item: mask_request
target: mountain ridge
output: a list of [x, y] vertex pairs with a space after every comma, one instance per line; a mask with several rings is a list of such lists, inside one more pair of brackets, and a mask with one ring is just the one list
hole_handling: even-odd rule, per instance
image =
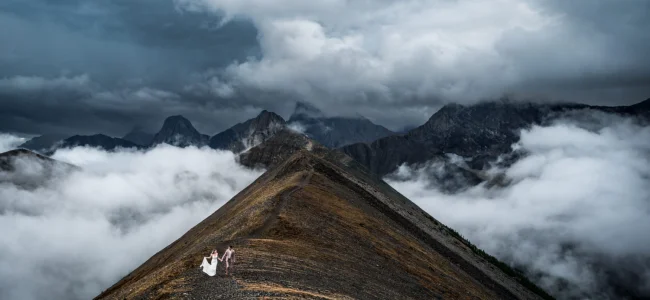
[[299, 124], [304, 129], [304, 133], [313, 139], [330, 148], [337, 148], [342, 146], [359, 142], [370, 142], [379, 138], [395, 134], [395, 133], [380, 125], [375, 124], [366, 118], [358, 114], [357, 117], [342, 117], [338, 116], [332, 117], [325, 116], [319, 109], [310, 104], [302, 102], [296, 102], [295, 108], [287, 123], [292, 124]]
[[63, 140], [57, 145], [56, 149], [69, 148], [80, 146], [99, 147], [105, 150], [110, 151], [120, 148], [126, 148], [141, 149], [142, 147], [129, 141], [124, 140], [120, 138], [111, 137], [104, 134], [95, 134], [93, 135], [76, 135]]
[[[523, 279], [503, 273], [499, 267], [471, 249], [468, 243], [350, 158], [336, 150], [313, 151], [306, 147], [270, 169], [211, 215], [100, 295], [95, 299], [184, 298], [196, 299], [245, 298], [265, 296], [276, 297], [389, 299], [457, 298], [510, 299], [539, 299], [548, 295], [539, 296], [519, 283]], [[231, 243], [238, 253], [234, 277], [208, 277], [197, 269], [202, 257], [215, 247], [221, 249]]]

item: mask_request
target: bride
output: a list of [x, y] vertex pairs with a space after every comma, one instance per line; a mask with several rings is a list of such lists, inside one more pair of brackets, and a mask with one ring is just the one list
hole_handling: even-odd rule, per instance
[[[215, 276], [218, 262], [219, 261], [218, 254], [217, 250], [213, 250], [210, 256], [208, 257], [204, 257], [201, 265], [200, 266], [203, 272], [210, 276]], [[211, 258], [211, 263], [208, 263], [208, 258]]]

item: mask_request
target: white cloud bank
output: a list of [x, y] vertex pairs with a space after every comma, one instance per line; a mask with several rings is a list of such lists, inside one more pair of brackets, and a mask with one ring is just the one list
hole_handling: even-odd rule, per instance
[[[147, 152], [119, 152], [113, 153], [87, 148], [78, 148], [58, 151], [52, 158], [80, 166], [82, 170], [56, 176], [37, 188], [27, 190], [5, 181], [0, 181], [0, 226], [3, 230], [0, 242], [0, 299], [90, 299], [125, 275], [155, 253], [176, 239], [197, 223], [212, 213], [261, 174], [244, 168], [236, 163], [233, 153], [206, 149], [188, 148], [182, 149], [163, 145]], [[0, 140], [2, 146], [9, 136], [5, 135]]]
[[482, 185], [457, 194], [444, 194], [429, 186], [424, 171], [402, 167], [398, 174], [404, 181], [388, 181], [392, 186], [444, 223], [457, 230], [481, 248], [503, 260], [524, 267], [539, 278], [535, 281], [560, 298], [574, 297], [596, 299], [618, 299], [616, 287], [632, 295], [650, 295], [650, 189], [650, 127], [640, 126], [632, 120], [598, 113], [575, 116], [579, 121], [561, 120], [550, 126], [533, 128], [522, 132], [520, 142], [515, 146], [529, 151], [528, 155], [504, 171], [513, 182], [508, 187], [489, 189]]
[[0, 133], [0, 153], [2, 153], [11, 150], [16, 149], [16, 147], [20, 145], [26, 141], [26, 139], [24, 138], [9, 134]]

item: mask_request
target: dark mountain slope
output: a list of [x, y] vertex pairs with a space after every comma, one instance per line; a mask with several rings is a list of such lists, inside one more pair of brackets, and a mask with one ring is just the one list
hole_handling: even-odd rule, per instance
[[124, 136], [122, 139], [133, 143], [142, 146], [146, 146], [150, 145], [154, 137], [154, 134], [149, 133], [145, 132], [139, 128], [136, 127]]
[[156, 133], [151, 142], [152, 147], [153, 146], [164, 143], [175, 146], [180, 147], [196, 146], [200, 147], [207, 143], [207, 138], [195, 129], [189, 120], [179, 115], [166, 118], [160, 131]]
[[264, 110], [256, 118], [250, 119], [243, 123], [239, 123], [228, 129], [210, 138], [209, 146], [215, 149], [230, 150], [237, 153], [257, 145], [265, 141], [284, 128], [286, 123], [284, 119], [275, 113]]
[[[78, 169], [76, 166], [52, 159], [46, 156], [24, 149], [18, 149], [0, 153], [0, 183], [9, 183], [24, 189], [33, 189], [39, 187], [48, 180], [58, 175]], [[0, 206], [0, 214], [4, 208]]]
[[437, 112], [424, 124], [403, 135], [394, 135], [377, 140], [369, 144], [359, 143], [342, 147], [341, 150], [379, 175], [385, 175], [393, 172], [401, 164], [420, 164], [432, 160], [444, 160], [446, 152], [470, 158], [470, 167], [480, 170], [485, 168], [487, 163], [500, 155], [511, 151], [511, 145], [519, 140], [520, 130], [549, 120], [566, 111], [588, 109], [633, 116], [648, 117], [650, 99], [636, 105], [621, 107], [603, 107], [578, 104], [538, 104], [509, 102], [511, 101], [501, 101], [480, 103], [472, 106], [464, 106], [457, 104], [446, 105]]
[[17, 170], [15, 164], [16, 160], [21, 158], [30, 159], [40, 162], [44, 164], [55, 164], [60, 163], [55, 160], [43, 155], [30, 151], [26, 149], [16, 149], [1, 153], [0, 154], [0, 171], [6, 171], [8, 172]]
[[[103, 293], [96, 299], [230, 299], [266, 296], [288, 298], [343, 299], [534, 299], [540, 298], [524, 286], [527, 281], [516, 273], [506, 274], [486, 256], [409, 201], [348, 157], [336, 151], [310, 151], [308, 146], [268, 171], [213, 214]], [[198, 269], [201, 259], [216, 247], [222, 252], [229, 243], [238, 251], [234, 277], [208, 277]], [[217, 272], [223, 275], [221, 264]]]
[[304, 131], [309, 137], [330, 148], [335, 148], [350, 144], [361, 142], [370, 142], [380, 138], [395, 134], [382, 126], [373, 123], [364, 117], [360, 116], [356, 118], [336, 117], [327, 117], [318, 109], [306, 103], [298, 102], [294, 112], [290, 118], [289, 123], [302, 127]]
[[139, 149], [143, 147], [130, 142], [123, 139], [111, 137], [103, 134], [96, 134], [88, 136], [80, 135], [76, 135], [66, 139], [57, 145], [57, 149], [64, 148], [70, 148], [79, 146], [83, 146], [99, 148], [109, 151], [114, 150], [118, 148], [132, 148]]
[[43, 134], [45, 135], [38, 136], [31, 139], [20, 145], [19, 148], [27, 149], [39, 152], [40, 153], [46, 153], [50, 151], [55, 148], [57, 143], [70, 136], [58, 134]]

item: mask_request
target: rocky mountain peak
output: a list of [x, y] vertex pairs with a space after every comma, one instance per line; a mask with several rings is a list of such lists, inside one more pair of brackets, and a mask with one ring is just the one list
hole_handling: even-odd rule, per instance
[[282, 117], [273, 112], [270, 112], [264, 109], [256, 118], [252, 119], [251, 125], [251, 129], [255, 131], [264, 130], [273, 127], [284, 126], [286, 122]]
[[290, 122], [295, 120], [306, 119], [315, 119], [324, 118], [325, 116], [321, 110], [311, 104], [304, 102], [297, 102], [293, 113], [290, 118]]
[[186, 118], [181, 115], [175, 115], [166, 118], [163, 124], [163, 129], [170, 128], [170, 129], [183, 130], [190, 130], [194, 129], [194, 128], [190, 121]]
[[190, 121], [181, 115], [177, 115], [166, 118], [161, 129], [154, 137], [152, 141], [152, 145], [164, 143], [180, 147], [195, 146], [203, 146], [206, 142], [206, 138], [194, 128]]
[[215, 149], [229, 150], [238, 153], [255, 146], [265, 141], [271, 137], [277, 132], [285, 128], [286, 122], [280, 115], [264, 110], [254, 118], [242, 123], [239, 123], [221, 132], [210, 138], [209, 142], [209, 146]]

